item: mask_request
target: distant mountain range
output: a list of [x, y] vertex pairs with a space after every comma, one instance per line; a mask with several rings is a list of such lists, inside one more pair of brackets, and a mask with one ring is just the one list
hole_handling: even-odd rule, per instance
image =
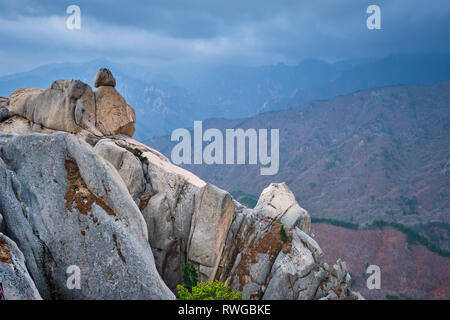
[[138, 140], [168, 134], [175, 128], [192, 126], [193, 121], [211, 118], [227, 118], [231, 119], [253, 116], [262, 112], [292, 108], [309, 101], [327, 99], [364, 89], [403, 84], [430, 85], [450, 79], [450, 54], [418, 54], [414, 55], [392, 55], [381, 59], [357, 60], [329, 63], [317, 60], [306, 60], [294, 66], [288, 66], [284, 64], [256, 67], [222, 66], [192, 66], [188, 69], [174, 70], [166, 74], [159, 74], [146, 67], [129, 64], [120, 64], [101, 59], [83, 63], [62, 63], [43, 66], [27, 72], [0, 77], [0, 96], [9, 96], [13, 90], [22, 87], [32, 87], [47, 88], [54, 79], [77, 78], [92, 85], [94, 75], [100, 67], [110, 68], [117, 79], [117, 88], [135, 109], [137, 114], [137, 130], [135, 136]]
[[[227, 190], [233, 190], [236, 197], [250, 204], [269, 182], [286, 182], [304, 208], [308, 210], [313, 218], [337, 219], [359, 224], [369, 223], [375, 220], [384, 220], [410, 226], [444, 248], [450, 248], [449, 226], [450, 218], [450, 81], [430, 86], [396, 86], [365, 90], [323, 101], [310, 102], [293, 109], [267, 112], [250, 118], [229, 120], [214, 119], [203, 122], [203, 128], [217, 128], [221, 130], [236, 128], [280, 128], [280, 170], [276, 176], [260, 176], [259, 165], [185, 165], [184, 167], [207, 181]], [[174, 143], [167, 136], [148, 140], [147, 144], [169, 156]]]

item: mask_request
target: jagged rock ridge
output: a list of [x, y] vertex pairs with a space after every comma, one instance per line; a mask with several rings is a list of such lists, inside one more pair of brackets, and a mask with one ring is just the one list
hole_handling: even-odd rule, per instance
[[[0, 235], [2, 252], [12, 252], [0, 260], [0, 282], [6, 282], [7, 297], [22, 299], [173, 299], [176, 285], [181, 283], [181, 266], [189, 260], [197, 267], [201, 281], [220, 279], [236, 290], [242, 291], [245, 299], [356, 299], [361, 297], [350, 290], [350, 277], [344, 262], [339, 261], [331, 268], [324, 262], [322, 250], [310, 235], [310, 216], [297, 203], [294, 196], [285, 184], [272, 184], [264, 190], [255, 209], [246, 208], [232, 198], [229, 193], [205, 182], [191, 173], [174, 165], [160, 153], [132, 139], [135, 119], [134, 110], [115, 89], [115, 80], [110, 71], [101, 69], [95, 79], [96, 92], [79, 80], [57, 80], [47, 89], [21, 89], [1, 101], [0, 148], [0, 228], [9, 238]], [[81, 271], [81, 285], [79, 291], [67, 288], [67, 267], [77, 265]], [[11, 278], [9, 265], [13, 262], [20, 266], [22, 280]], [[20, 295], [13, 291], [25, 286]]]

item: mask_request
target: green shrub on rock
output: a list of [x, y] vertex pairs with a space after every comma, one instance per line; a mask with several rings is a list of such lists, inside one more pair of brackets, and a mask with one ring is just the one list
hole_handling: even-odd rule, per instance
[[227, 286], [223, 283], [219, 281], [209, 281], [211, 282], [199, 283], [190, 290], [182, 285], [177, 285], [178, 293], [178, 300], [242, 300], [242, 293], [233, 291]]

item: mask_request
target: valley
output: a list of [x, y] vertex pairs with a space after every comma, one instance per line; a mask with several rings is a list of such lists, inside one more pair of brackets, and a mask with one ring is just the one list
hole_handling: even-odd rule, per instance
[[[222, 130], [229, 128], [280, 129], [280, 168], [277, 175], [267, 177], [259, 175], [258, 169], [248, 165], [183, 165], [202, 178], [237, 194], [245, 194], [247, 199], [256, 198], [269, 181], [286, 182], [293, 191], [300, 203], [316, 218], [336, 219], [363, 225], [379, 219], [410, 226], [448, 251], [450, 244], [448, 226], [450, 214], [450, 81], [432, 86], [397, 86], [366, 90], [324, 101], [314, 101], [292, 109], [261, 114], [254, 117], [234, 120], [214, 119], [202, 122], [204, 129], [215, 128]], [[169, 156], [173, 145], [166, 136], [147, 141], [148, 145], [156, 148]]]

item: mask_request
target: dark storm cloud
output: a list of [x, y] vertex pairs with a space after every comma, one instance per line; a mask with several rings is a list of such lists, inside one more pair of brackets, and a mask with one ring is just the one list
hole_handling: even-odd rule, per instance
[[[197, 62], [248, 64], [261, 64], [282, 62], [295, 63], [306, 58], [318, 58], [332, 60], [379, 56], [395, 53], [410, 52], [450, 52], [450, 1], [446, 0], [393, 0], [385, 1], [339, 0], [306, 1], [254, 0], [229, 1], [221, 0], [186, 0], [130, 1], [107, 0], [93, 1], [60, 1], [2, 0], [0, 4], [0, 74], [21, 70], [38, 64], [61, 61], [85, 60], [96, 57], [105, 57], [114, 60], [171, 64]], [[66, 9], [70, 4], [80, 5], [82, 12], [82, 29], [74, 31], [65, 28]], [[371, 31], [366, 28], [366, 9], [369, 4], [378, 4], [382, 11], [382, 30]]]

